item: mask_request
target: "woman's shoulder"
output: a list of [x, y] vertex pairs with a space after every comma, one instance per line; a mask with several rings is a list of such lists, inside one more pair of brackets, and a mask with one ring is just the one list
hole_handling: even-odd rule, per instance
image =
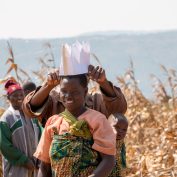
[[95, 110], [91, 109], [87, 109], [87, 111], [85, 113], [82, 117], [84, 119], [90, 124], [88, 125], [93, 124], [100, 124], [102, 122], [108, 121], [105, 115]]
[[60, 115], [56, 114], [56, 115], [51, 116], [47, 121], [45, 126], [49, 126], [55, 124], [57, 122], [62, 120], [62, 117]]
[[86, 112], [87, 116], [92, 117], [105, 118], [106, 118], [106, 116], [100, 112], [92, 109], [88, 108]]

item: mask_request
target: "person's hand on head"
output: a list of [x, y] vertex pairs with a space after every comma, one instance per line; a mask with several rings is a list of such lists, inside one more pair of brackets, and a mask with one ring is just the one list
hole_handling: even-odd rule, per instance
[[59, 70], [57, 69], [54, 70], [48, 73], [47, 78], [47, 85], [55, 87], [56, 86], [60, 83], [60, 81]]
[[88, 70], [88, 74], [89, 78], [93, 80], [94, 81], [95, 81], [99, 84], [100, 84], [106, 81], [107, 80], [106, 77], [105, 70], [100, 66], [98, 66], [94, 67], [93, 65], [89, 65]]

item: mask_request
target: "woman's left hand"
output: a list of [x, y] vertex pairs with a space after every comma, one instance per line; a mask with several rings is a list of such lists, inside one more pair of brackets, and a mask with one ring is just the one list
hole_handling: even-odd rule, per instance
[[105, 70], [100, 66], [98, 66], [94, 67], [93, 65], [89, 65], [88, 70], [88, 74], [89, 78], [95, 81], [99, 84], [100, 84], [106, 81], [107, 80], [106, 77]]

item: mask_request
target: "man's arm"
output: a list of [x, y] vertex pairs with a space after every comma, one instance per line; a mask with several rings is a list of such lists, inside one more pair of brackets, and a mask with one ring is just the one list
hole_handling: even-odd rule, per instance
[[58, 71], [54, 71], [47, 75], [47, 78], [45, 82], [42, 86], [37, 88], [37, 90], [30, 93], [24, 99], [22, 107], [24, 112], [27, 117], [34, 117], [41, 121], [45, 118], [46, 119], [52, 115], [53, 103], [53, 97], [50, 97], [49, 94], [54, 87], [59, 84], [60, 80]]
[[59, 75], [59, 71], [54, 71], [47, 75], [47, 80], [43, 86], [34, 94], [30, 102], [31, 107], [41, 107], [44, 103], [49, 95], [50, 91], [56, 86], [59, 84], [60, 80]]
[[120, 89], [120, 88], [113, 86], [111, 82], [108, 81], [106, 77], [105, 70], [99, 66], [95, 67], [91, 65], [89, 65], [88, 71], [90, 79], [97, 82], [99, 84], [101, 92], [102, 92], [104, 102], [107, 109], [108, 114], [117, 113], [125, 113], [127, 109], [127, 103], [125, 98], [123, 94]]

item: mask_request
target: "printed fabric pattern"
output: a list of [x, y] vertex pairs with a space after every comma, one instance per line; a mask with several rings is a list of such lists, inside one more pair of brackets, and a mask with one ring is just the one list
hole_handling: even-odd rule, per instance
[[92, 137], [86, 122], [82, 120], [78, 120], [72, 115], [67, 111], [65, 111], [61, 113], [62, 115], [69, 124], [70, 126], [70, 132], [66, 133], [62, 135], [58, 135], [57, 130], [54, 126], [53, 131], [54, 134], [50, 150], [50, 157], [52, 169], [52, 176], [55, 177], [86, 177], [91, 174], [98, 165], [100, 161], [100, 157], [98, 152], [93, 149], [92, 150], [93, 141]]

